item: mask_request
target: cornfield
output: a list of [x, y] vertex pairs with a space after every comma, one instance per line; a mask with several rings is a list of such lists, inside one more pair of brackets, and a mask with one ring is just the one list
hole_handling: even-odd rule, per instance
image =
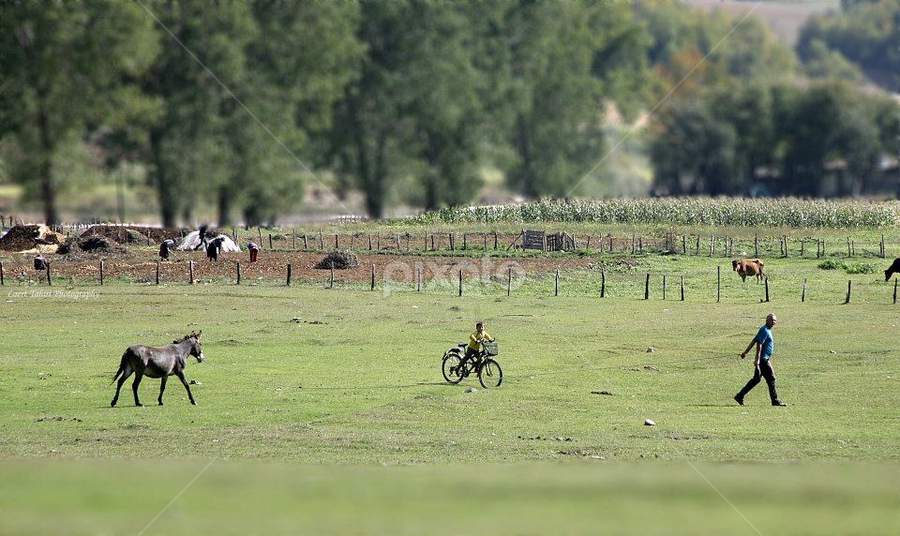
[[516, 205], [502, 205], [449, 208], [434, 212], [427, 212], [411, 219], [408, 223], [433, 224], [484, 223], [579, 222], [641, 224], [670, 224], [724, 226], [763, 226], [809, 228], [856, 228], [893, 226], [900, 223], [900, 202], [875, 202], [840, 200], [834, 201], [787, 198], [768, 199], [696, 198], [621, 199], [597, 200], [578, 199], [570, 200], [547, 199]]

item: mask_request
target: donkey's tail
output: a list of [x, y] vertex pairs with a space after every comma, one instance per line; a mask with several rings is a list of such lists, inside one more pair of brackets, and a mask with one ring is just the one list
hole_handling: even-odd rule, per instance
[[128, 351], [127, 349], [123, 354], [120, 363], [119, 367], [111, 381], [110, 384], [114, 383], [125, 370]]

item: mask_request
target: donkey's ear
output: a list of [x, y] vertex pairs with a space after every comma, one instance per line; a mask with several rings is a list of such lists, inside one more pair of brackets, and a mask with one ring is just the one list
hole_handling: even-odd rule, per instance
[[202, 334], [202, 330], [201, 330], [197, 333], [197, 337], [198, 341], [200, 339]]

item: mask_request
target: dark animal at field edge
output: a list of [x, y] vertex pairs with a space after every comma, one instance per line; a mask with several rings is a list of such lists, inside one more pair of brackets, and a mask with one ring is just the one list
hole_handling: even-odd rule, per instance
[[747, 276], [755, 276], [759, 283], [763, 277], [764, 262], [759, 259], [755, 258], [753, 259], [748, 259], [732, 260], [733, 271], [737, 271], [744, 282]]
[[138, 344], [129, 346], [125, 351], [122, 356], [119, 368], [114, 376], [112, 381], [118, 381], [115, 395], [111, 402], [111, 407], [115, 407], [123, 384], [132, 373], [136, 374], [132, 386], [136, 406], [141, 406], [138, 395], [138, 388], [142, 379], [145, 375], [151, 378], [160, 378], [161, 382], [158, 400], [158, 405], [163, 405], [162, 398], [168, 376], [174, 375], [178, 377], [186, 389], [191, 404], [196, 404], [187, 381], [184, 375], [184, 371], [188, 356], [194, 356], [199, 364], [204, 359], [201, 343], [202, 330], [197, 333], [193, 332], [166, 345], [157, 347]]
[[896, 258], [891, 265], [885, 272], [885, 281], [889, 281], [894, 273], [900, 274], [900, 258]]

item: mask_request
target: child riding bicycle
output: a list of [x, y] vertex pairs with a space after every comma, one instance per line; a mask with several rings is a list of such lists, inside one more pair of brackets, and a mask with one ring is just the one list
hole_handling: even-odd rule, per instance
[[464, 365], [469, 358], [477, 358], [483, 349], [482, 342], [493, 342], [494, 340], [488, 333], [484, 331], [484, 326], [483, 322], [477, 322], [475, 326], [476, 330], [470, 335], [465, 355], [460, 363], [460, 367], [464, 369]]

